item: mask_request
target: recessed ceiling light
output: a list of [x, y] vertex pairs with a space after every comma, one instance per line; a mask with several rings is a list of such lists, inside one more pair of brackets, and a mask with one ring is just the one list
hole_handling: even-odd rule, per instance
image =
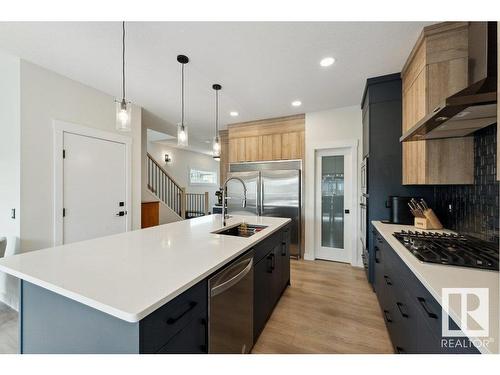
[[236, 111], [231, 111], [230, 114], [230, 116], [235, 117], [236, 117], [240, 114]]
[[302, 102], [299, 100], [296, 100], [291, 103], [293, 105], [291, 106], [298, 107], [302, 105]]
[[320, 65], [323, 67], [327, 67], [332, 65], [335, 61], [336, 60], [332, 57], [325, 57], [320, 61]]

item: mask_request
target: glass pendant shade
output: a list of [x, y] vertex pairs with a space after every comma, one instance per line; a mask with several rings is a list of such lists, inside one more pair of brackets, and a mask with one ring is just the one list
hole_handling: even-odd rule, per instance
[[183, 124], [178, 124], [177, 129], [177, 145], [181, 147], [187, 147], [188, 145], [188, 129], [187, 125]]
[[220, 158], [221, 152], [221, 147], [220, 140], [218, 136], [215, 136], [213, 140], [212, 146], [213, 156], [215, 158]]
[[132, 104], [125, 99], [125, 23], [123, 20], [122, 25], [122, 98], [119, 102], [117, 99], [115, 104], [116, 110], [116, 128], [118, 131], [131, 132], [131, 110]]
[[120, 131], [131, 131], [131, 109], [132, 105], [124, 100], [116, 102], [116, 129]]

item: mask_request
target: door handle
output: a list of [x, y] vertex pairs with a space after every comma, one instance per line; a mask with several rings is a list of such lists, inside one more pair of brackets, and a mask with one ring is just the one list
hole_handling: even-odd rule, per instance
[[248, 263], [243, 270], [236, 275], [221, 284], [216, 286], [211, 289], [211, 293], [210, 293], [212, 297], [216, 296], [222, 293], [230, 288], [236, 284], [248, 274], [251, 270], [253, 266], [253, 257], [248, 260], [239, 263], [249, 262]]
[[127, 215], [127, 211], [120, 211], [114, 216], [121, 216], [119, 217]]
[[260, 213], [258, 213], [258, 216], [264, 216], [264, 185], [262, 179], [262, 177], [260, 177], [260, 205], [259, 203], [260, 209]]
[[376, 246], [374, 247], [375, 253], [375, 261], [376, 263], [380, 263], [380, 259], [377, 256], [378, 253], [380, 249]]

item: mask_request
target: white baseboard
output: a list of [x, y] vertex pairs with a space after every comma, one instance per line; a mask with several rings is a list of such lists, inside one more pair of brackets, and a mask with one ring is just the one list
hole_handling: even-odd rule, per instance
[[306, 252], [304, 254], [304, 260], [315, 260], [315, 258], [314, 254]]

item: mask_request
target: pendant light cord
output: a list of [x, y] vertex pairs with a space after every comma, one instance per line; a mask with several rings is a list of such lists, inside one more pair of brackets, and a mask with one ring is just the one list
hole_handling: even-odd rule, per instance
[[122, 91], [123, 95], [122, 97], [124, 101], [125, 99], [125, 21], [122, 21]]
[[218, 137], [218, 130], [219, 112], [219, 90], [216, 90], [216, 132], [215, 136]]
[[184, 127], [184, 65], [186, 65], [182, 63], [181, 66], [181, 125], [183, 129]]

